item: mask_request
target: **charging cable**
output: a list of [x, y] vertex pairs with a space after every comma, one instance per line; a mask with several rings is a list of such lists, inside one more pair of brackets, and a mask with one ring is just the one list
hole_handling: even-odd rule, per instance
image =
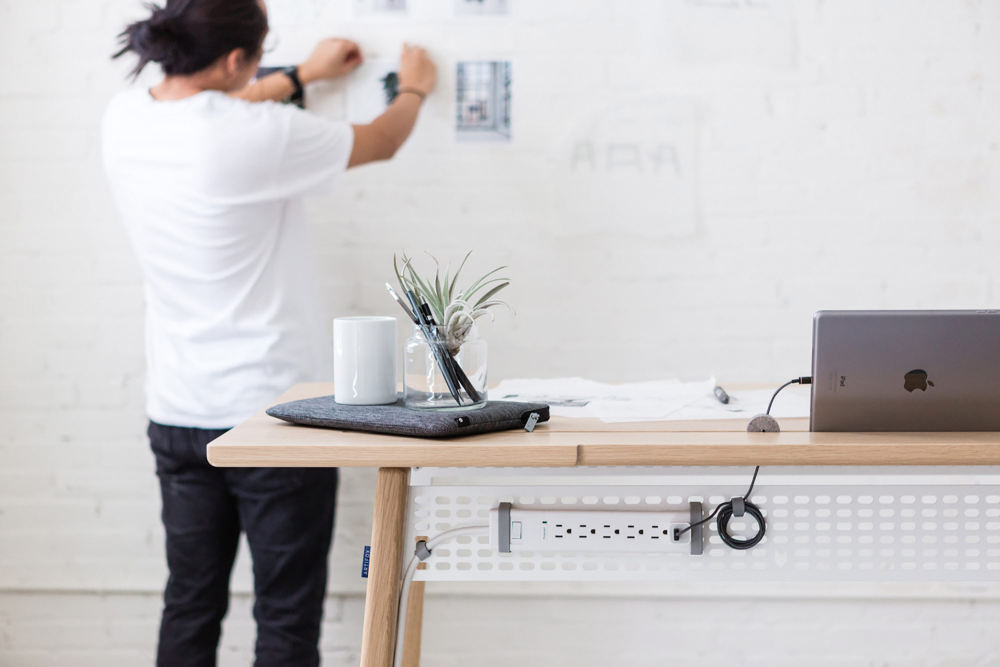
[[792, 384], [811, 385], [812, 383], [812, 377], [808, 376], [803, 376], [801, 377], [793, 378], [782, 385], [775, 391], [770, 400], [765, 414], [769, 416], [774, 402], [778, 394], [784, 389]]
[[471, 525], [456, 527], [445, 531], [427, 540], [421, 540], [417, 542], [413, 555], [404, 570], [399, 594], [397, 617], [397, 627], [394, 656], [394, 667], [401, 667], [403, 654], [402, 645], [405, 633], [406, 615], [410, 586], [416, 571], [418, 563], [427, 560], [432, 554], [433, 549], [443, 543], [463, 536], [480, 535], [488, 534], [489, 525]]
[[[742, 497], [735, 497], [718, 505], [709, 516], [682, 529], [674, 529], [674, 539], [678, 540], [684, 533], [715, 518], [717, 523], [717, 531], [721, 540], [732, 549], [745, 550], [756, 546], [764, 537], [766, 530], [765, 518], [761, 510], [750, 499], [760, 468], [756, 465], [748, 491]], [[755, 534], [747, 538], [736, 537], [729, 533], [729, 522], [734, 517], [739, 518], [749, 514], [757, 523], [758, 529]], [[793, 384], [811, 384], [813, 378], [806, 376], [791, 379], [779, 387], [772, 396], [764, 415], [755, 417], [751, 424], [764, 417], [774, 422], [770, 413], [777, 395], [784, 389]], [[776, 421], [773, 430], [778, 431]]]

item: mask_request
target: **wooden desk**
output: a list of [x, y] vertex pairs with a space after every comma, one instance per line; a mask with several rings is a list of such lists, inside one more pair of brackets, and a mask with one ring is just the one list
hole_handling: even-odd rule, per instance
[[[410, 468], [428, 466], [482, 467], [505, 466], [538, 467], [609, 466], [697, 466], [756, 465], [779, 466], [828, 465], [1000, 465], [1000, 433], [809, 433], [806, 419], [782, 420], [783, 433], [746, 433], [744, 420], [604, 424], [596, 420], [553, 419], [532, 432], [509, 431], [451, 440], [429, 440], [294, 426], [268, 416], [262, 411], [208, 445], [208, 460], [216, 466], [334, 467], [364, 466], [378, 468], [371, 548], [371, 563], [367, 588], [361, 661], [362, 667], [387, 667], [392, 664], [407, 493]], [[419, 645], [419, 634], [411, 631], [417, 627], [422, 596], [422, 582], [415, 582], [407, 615], [414, 620], [407, 632], [407, 664], [416, 665], [414, 645]], [[330, 383], [299, 384], [277, 399], [276, 403], [333, 393]]]

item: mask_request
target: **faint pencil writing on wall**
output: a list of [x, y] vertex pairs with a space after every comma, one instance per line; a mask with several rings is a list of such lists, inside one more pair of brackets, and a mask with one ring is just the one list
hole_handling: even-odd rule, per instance
[[571, 167], [575, 170], [607, 170], [612, 171], [633, 170], [640, 172], [658, 173], [671, 170], [678, 178], [683, 175], [681, 164], [676, 146], [668, 143], [610, 142], [601, 143], [590, 141], [579, 141], [573, 147], [571, 158]]

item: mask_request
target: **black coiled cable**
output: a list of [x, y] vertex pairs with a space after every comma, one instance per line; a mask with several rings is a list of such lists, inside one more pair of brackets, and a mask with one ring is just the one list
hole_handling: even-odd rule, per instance
[[[675, 540], [686, 532], [715, 518], [720, 539], [729, 547], [738, 550], [745, 550], [756, 546], [764, 537], [766, 530], [766, 525], [763, 513], [756, 505], [749, 501], [759, 470], [759, 465], [754, 470], [752, 481], [749, 488], [744, 496], [720, 503], [709, 516], [682, 529], [675, 531]], [[744, 513], [750, 515], [757, 521], [758, 531], [752, 536], [745, 539], [732, 536], [727, 529], [730, 521], [734, 516], [741, 517]], [[742, 508], [734, 507], [734, 503], [743, 506]]]
[[[725, 544], [731, 548], [739, 550], [749, 549], [757, 545], [764, 537], [766, 530], [765, 518], [761, 510], [753, 503], [748, 500], [752, 491], [760, 467], [757, 466], [749, 489], [742, 499], [736, 498], [719, 504], [714, 513], [717, 513], [717, 530], [720, 537]], [[758, 525], [758, 531], [752, 536], [747, 539], [732, 536], [729, 532], [728, 527], [730, 519], [734, 516], [741, 516], [745, 513], [753, 517]], [[741, 499], [744, 511], [737, 514], [733, 504]]]

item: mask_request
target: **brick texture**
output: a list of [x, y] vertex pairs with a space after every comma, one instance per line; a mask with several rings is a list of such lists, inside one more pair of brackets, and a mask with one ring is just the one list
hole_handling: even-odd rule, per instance
[[[397, 313], [380, 286], [391, 276], [391, 253], [404, 250], [455, 259], [474, 248], [471, 270], [509, 263], [516, 318], [503, 313], [484, 332], [491, 345], [491, 377], [574, 374], [615, 381], [663, 377], [777, 380], [809, 369], [810, 315], [819, 308], [996, 307], [1000, 292], [1000, 4], [991, 0], [928, 3], [801, 0], [511, 0], [512, 17], [454, 18], [452, 0], [411, 0], [407, 18], [355, 17], [349, 0], [273, 0], [269, 11], [280, 43], [270, 63], [295, 62], [321, 36], [340, 33], [357, 38], [372, 57], [393, 57], [403, 38], [428, 45], [440, 67], [441, 87], [427, 102], [415, 134], [394, 162], [352, 171], [337, 193], [308, 203], [325, 315]], [[0, 251], [0, 590], [0, 663], [7, 665], [129, 665], [149, 663], [164, 569], [156, 483], [143, 432], [142, 296], [139, 272], [110, 201], [100, 164], [98, 121], [130, 65], [108, 60], [118, 30], [143, 10], [134, 0], [0, 0]], [[695, 603], [611, 598], [583, 603], [560, 594], [523, 603], [516, 596], [432, 597], [428, 615], [428, 665], [457, 665], [480, 642], [491, 650], [478, 664], [659, 664], [669, 646], [691, 663], [721, 656], [742, 664], [992, 664], [1000, 660], [987, 629], [998, 620], [995, 602], [765, 602], [744, 594]], [[355, 664], [360, 622], [358, 555], [367, 538], [373, 479], [370, 470], [344, 472], [324, 644], [328, 665]], [[506, 58], [513, 66], [513, 143], [485, 145], [457, 144], [451, 131], [455, 61]], [[253, 640], [246, 597], [237, 597], [224, 641], [223, 664], [247, 664]], [[343, 117], [346, 87], [334, 82], [310, 91], [317, 113]], [[233, 578], [236, 591], [250, 590], [245, 549]], [[315, 377], [331, 377], [328, 358]]]

